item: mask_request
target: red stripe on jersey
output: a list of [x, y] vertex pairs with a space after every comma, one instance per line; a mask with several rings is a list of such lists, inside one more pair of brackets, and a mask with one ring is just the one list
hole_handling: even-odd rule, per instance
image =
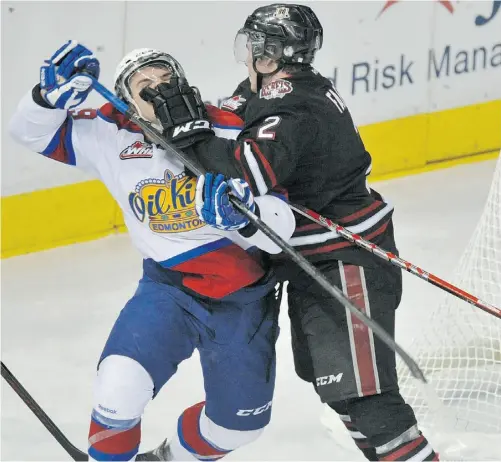
[[250, 142], [252, 146], [254, 152], [259, 156], [259, 161], [260, 159], [261, 163], [265, 169], [268, 176], [271, 182], [271, 187], [268, 189], [270, 189], [277, 185], [277, 179], [273, 170], [271, 166], [266, 158], [259, 148], [259, 147], [255, 141], [248, 139], [247, 138], [246, 142]]
[[397, 450], [388, 454], [381, 459], [380, 460], [386, 461], [407, 460], [406, 455], [409, 453], [421, 444], [422, 444], [424, 440], [424, 436], [420, 436], [420, 437], [406, 444]]
[[252, 190], [252, 184], [249, 177], [248, 178], [247, 172], [242, 162], [241, 161], [241, 149], [240, 145], [238, 145], [235, 151], [235, 157], [237, 161], [240, 165], [243, 172], [245, 181], [250, 185]]
[[340, 219], [339, 220], [340, 223], [347, 223], [351, 221], [353, 221], [369, 213], [381, 205], [382, 205], [382, 202], [378, 201], [376, 201], [370, 205], [369, 206], [354, 213], [348, 216], [344, 217]]
[[68, 164], [68, 153], [66, 149], [65, 142], [66, 135], [68, 127], [68, 121], [66, 120], [63, 125], [59, 133], [59, 141], [56, 148], [51, 154], [46, 156], [52, 159], [64, 163]]
[[183, 435], [180, 435], [190, 448], [195, 452], [194, 456], [213, 457], [225, 456], [229, 451], [223, 451], [216, 448], [207, 442], [200, 433], [199, 426], [199, 421], [201, 413], [206, 402], [201, 402], [185, 410], [182, 416], [181, 431]]
[[119, 129], [124, 129], [135, 132], [142, 132], [141, 128], [137, 125], [130, 121], [125, 115], [121, 113], [110, 103], [106, 103], [98, 110], [106, 119], [110, 119], [110, 121], [115, 123]]
[[[120, 429], [109, 429], [92, 420], [90, 425], [89, 438], [94, 437], [93, 440], [97, 439], [98, 440], [90, 445], [95, 449], [106, 454], [121, 454], [129, 452], [135, 449], [139, 445], [141, 437], [141, 423], [136, 424], [133, 428], [123, 431], [118, 430]], [[105, 439], [99, 440], [99, 433], [103, 432], [114, 432], [107, 436], [103, 435]]]
[[221, 126], [234, 127], [238, 127], [243, 128], [244, 124], [243, 120], [237, 115], [234, 113], [223, 110], [211, 105], [206, 105], [209, 121], [214, 124]]
[[[356, 245], [348, 241], [344, 241], [342, 242], [328, 245], [320, 247], [313, 249], [300, 251], [305, 256], [312, 255], [329, 252]], [[363, 238], [367, 240], [370, 240], [376, 237], [385, 232], [390, 222], [386, 222], [379, 228], [373, 232]]]
[[[372, 333], [366, 325], [354, 315], [350, 313], [353, 339], [352, 349], [354, 350], [356, 357], [355, 374], [359, 377], [362, 396], [366, 396], [376, 394], [378, 389], [377, 378], [375, 374], [376, 365], [373, 359], [375, 356], [371, 342], [371, 337]], [[368, 308], [368, 301], [364, 292], [361, 271], [360, 267], [352, 265], [343, 265], [346, 284], [346, 295], [359, 310], [365, 314], [369, 315]]]
[[235, 244], [231, 244], [227, 246], [199, 256], [187, 261], [172, 267], [171, 269], [189, 274], [183, 275], [183, 284], [187, 287], [195, 291], [199, 294], [219, 299], [250, 285], [259, 280], [265, 273], [260, 264], [242, 248]]

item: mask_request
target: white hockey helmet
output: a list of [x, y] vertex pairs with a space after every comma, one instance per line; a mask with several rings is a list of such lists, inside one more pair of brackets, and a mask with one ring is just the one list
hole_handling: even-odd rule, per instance
[[117, 96], [129, 103], [133, 103], [129, 84], [131, 76], [138, 70], [143, 67], [150, 66], [155, 64], [169, 67], [178, 78], [185, 78], [185, 73], [178, 61], [168, 54], [152, 48], [140, 48], [132, 51], [126, 55], [117, 66], [114, 77], [114, 89]]

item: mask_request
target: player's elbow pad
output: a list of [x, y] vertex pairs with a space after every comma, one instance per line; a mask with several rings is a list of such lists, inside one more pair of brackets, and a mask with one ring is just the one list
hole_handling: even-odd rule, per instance
[[[290, 239], [295, 229], [296, 224], [294, 215], [287, 203], [277, 197], [269, 195], [255, 197], [256, 209], [259, 218], [286, 242]], [[249, 243], [256, 246], [267, 253], [274, 254], [280, 253], [283, 250], [277, 245], [261, 231], [256, 228], [251, 224], [239, 232]]]
[[33, 99], [31, 91], [22, 98], [8, 125], [8, 131], [13, 140], [33, 151], [38, 152], [43, 152], [49, 145], [61, 126], [65, 121], [67, 117], [67, 111], [55, 109], [51, 109], [38, 105]]

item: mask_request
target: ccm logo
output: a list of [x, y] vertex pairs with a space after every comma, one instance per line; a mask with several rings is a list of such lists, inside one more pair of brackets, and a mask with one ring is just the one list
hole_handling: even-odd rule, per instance
[[203, 120], [199, 120], [197, 121], [192, 121], [180, 126], [176, 127], [175, 128], [172, 136], [175, 137], [182, 133], [187, 133], [192, 130], [201, 129], [210, 129], [210, 125], [209, 121]]
[[339, 384], [342, 379], [343, 375], [343, 373], [339, 373], [338, 375], [330, 375], [316, 378], [316, 385], [318, 386], [322, 386], [330, 384], [335, 382]]
[[266, 404], [265, 405], [255, 409], [243, 410], [238, 410], [237, 415], [238, 416], [245, 416], [258, 415], [270, 409], [272, 405], [272, 401], [271, 401]]

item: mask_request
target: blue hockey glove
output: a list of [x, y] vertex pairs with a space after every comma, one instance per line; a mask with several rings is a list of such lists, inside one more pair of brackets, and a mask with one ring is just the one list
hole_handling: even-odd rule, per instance
[[208, 224], [218, 229], [229, 231], [239, 230], [245, 227], [249, 222], [248, 218], [234, 208], [229, 199], [231, 194], [240, 200], [246, 205], [248, 209], [254, 212], [255, 208], [254, 197], [248, 184], [244, 181], [240, 179], [227, 179], [221, 174], [216, 174], [208, 173], [199, 177], [196, 189], [196, 210], [200, 218]]
[[87, 97], [92, 88], [92, 81], [87, 74], [92, 75], [95, 79], [99, 78], [100, 66], [98, 59], [93, 55], [91, 51], [74, 40], [70, 40], [55, 52], [50, 59], [45, 61], [46, 64], [40, 68], [40, 86], [42, 98], [51, 106], [62, 109], [71, 109], [82, 103]]

